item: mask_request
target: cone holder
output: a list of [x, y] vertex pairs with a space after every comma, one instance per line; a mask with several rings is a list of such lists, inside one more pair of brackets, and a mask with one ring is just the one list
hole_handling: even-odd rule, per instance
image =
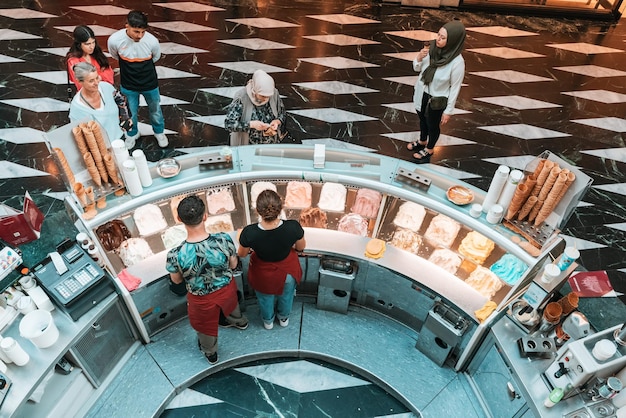
[[501, 223], [506, 227], [521, 235], [531, 243], [535, 247], [539, 249], [543, 248], [554, 236], [560, 232], [558, 229], [543, 222], [536, 228], [533, 223], [527, 221], [511, 220], [505, 220]]

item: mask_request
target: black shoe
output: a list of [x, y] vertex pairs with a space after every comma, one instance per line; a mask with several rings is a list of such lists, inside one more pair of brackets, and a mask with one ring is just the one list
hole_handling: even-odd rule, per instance
[[205, 352], [205, 356], [210, 364], [216, 364], [218, 361], [218, 354], [219, 353], [215, 352], [214, 353], [210, 355], [206, 353]]
[[244, 330], [248, 328], [249, 323], [247, 322], [243, 325], [235, 324], [226, 322], [225, 324], [220, 323], [219, 325], [225, 328], [235, 327], [236, 328], [242, 330]]
[[418, 141], [417, 141], [407, 144], [407, 149], [410, 151], [417, 151], [421, 150], [425, 148], [427, 144], [427, 142], [426, 142], [423, 144]]
[[420, 164], [429, 163], [432, 156], [432, 154], [428, 152], [424, 149], [423, 149], [418, 152], [414, 154], [413, 155], [413, 162], [417, 164]]

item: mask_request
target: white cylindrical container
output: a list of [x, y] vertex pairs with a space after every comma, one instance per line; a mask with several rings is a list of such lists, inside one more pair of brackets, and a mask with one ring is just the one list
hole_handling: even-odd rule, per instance
[[35, 304], [39, 309], [44, 310], [50, 312], [54, 310], [55, 308], [52, 302], [48, 296], [41, 287], [37, 286], [29, 290], [29, 295], [32, 299]]
[[616, 344], [612, 341], [608, 339], [603, 339], [596, 342], [592, 350], [592, 354], [595, 359], [599, 361], [607, 361], [616, 354], [617, 348]]
[[504, 212], [504, 211], [502, 206], [498, 204], [493, 204], [487, 213], [486, 218], [487, 222], [491, 223], [492, 224], [496, 224], [500, 222], [503, 216]]
[[506, 212], [511, 202], [512, 198], [519, 183], [523, 179], [524, 175], [522, 171], [518, 170], [512, 170], [509, 175], [507, 179], [506, 183], [496, 203], [503, 207], [503, 211]]
[[30, 340], [35, 345], [40, 348], [46, 348], [51, 346], [59, 339], [59, 332], [49, 311], [37, 310], [24, 316], [19, 325], [19, 331], [21, 336]]
[[[12, 360], [6, 355], [2, 349], [0, 349], [0, 360], [6, 364], [12, 363]], [[1, 337], [0, 335], [0, 344], [3, 339], [2, 335]]]
[[505, 185], [510, 172], [510, 168], [502, 164], [497, 170], [491, 182], [488, 190], [482, 205], [482, 211], [487, 214], [492, 205], [496, 203], [504, 186]]
[[0, 343], [0, 348], [12, 362], [18, 366], [24, 366], [29, 362], [30, 358], [28, 354], [19, 344], [16, 340], [11, 337], [5, 337]]
[[573, 262], [579, 258], [580, 254], [578, 250], [574, 247], [566, 247], [557, 264], [557, 265], [561, 271], [565, 271]]
[[477, 203], [471, 205], [469, 212], [470, 216], [477, 218], [481, 216], [482, 210], [482, 205]]
[[124, 178], [126, 183], [125, 185], [127, 190], [131, 196], [137, 196], [142, 194], [143, 188], [140, 180], [138, 171], [135, 163], [133, 159], [130, 158], [123, 162], [123, 168]]
[[557, 278], [558, 278], [561, 273], [561, 271], [556, 265], [552, 264], [547, 264], [549, 265], [544, 266], [543, 275], [542, 273], [541, 280], [542, 282], [547, 284], [550, 283]]
[[30, 296], [24, 296], [17, 301], [16, 308], [21, 314], [25, 315], [37, 309], [37, 307], [33, 300]]
[[137, 149], [132, 152], [132, 156], [136, 164], [139, 175], [140, 180], [143, 187], [147, 187], [151, 186], [153, 181], [151, 175], [148, 165], [146, 157], [144, 153], [141, 149]]

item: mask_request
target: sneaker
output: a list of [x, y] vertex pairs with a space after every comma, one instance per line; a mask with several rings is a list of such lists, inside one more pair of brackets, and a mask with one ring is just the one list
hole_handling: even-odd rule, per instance
[[235, 324], [226, 322], [224, 323], [220, 323], [219, 325], [225, 328], [235, 327], [236, 328], [242, 330], [244, 330], [248, 328], [248, 322], [242, 325], [240, 324]]
[[210, 364], [216, 364], [218, 361], [218, 354], [219, 353], [215, 352], [214, 353], [210, 355], [206, 353], [205, 352], [205, 356]]
[[286, 319], [279, 319], [279, 324], [281, 327], [285, 327], [288, 326], [289, 322], [289, 318], [284, 318]]
[[141, 135], [139, 131], [134, 135], [130, 136], [127, 132], [125, 135], [125, 144], [127, 149], [130, 150], [135, 147], [136, 141]]
[[154, 134], [154, 135], [157, 140], [159, 147], [163, 148], [168, 146], [170, 144], [169, 143], [168, 139], [164, 133], [160, 133], [158, 134]]
[[274, 325], [273, 322], [269, 323], [263, 322], [264, 328], [268, 330], [274, 329], [273, 328]]

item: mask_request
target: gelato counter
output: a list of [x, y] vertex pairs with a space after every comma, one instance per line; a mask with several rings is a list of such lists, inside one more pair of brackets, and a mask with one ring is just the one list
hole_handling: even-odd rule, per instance
[[[332, 149], [324, 150], [320, 160], [319, 149], [298, 145], [262, 145], [224, 149], [212, 147], [175, 158], [182, 170], [172, 178], [159, 177], [156, 164], [150, 166], [153, 182], [137, 196], [108, 194], [105, 208], [86, 218], [81, 203], [72, 192], [65, 203], [79, 230], [88, 233], [104, 256], [105, 264], [112, 274], [143, 340], [150, 341], [150, 336], [186, 314], [184, 298], [174, 299], [169, 291], [165, 263], [167, 251], [185, 239], [185, 228], [177, 221], [176, 206], [185, 195], [196, 194], [206, 202], [209, 216], [205, 225], [208, 232], [226, 232], [235, 237], [237, 230], [258, 219], [253, 206], [257, 195], [266, 188], [273, 188], [285, 199], [283, 218], [299, 220], [306, 229], [307, 248], [300, 258], [306, 275], [299, 293], [323, 294], [327, 304], [355, 303], [376, 309], [435, 339], [446, 341], [444, 353], [437, 353], [436, 343], [417, 346], [436, 362], [462, 368], [496, 315], [475, 316], [487, 305], [497, 312], [501, 311], [528, 286], [542, 268], [562, 251], [565, 244], [555, 231], [544, 238], [542, 248], [534, 247], [514, 230], [501, 224], [487, 222], [486, 215], [471, 216], [469, 202], [453, 203], [446, 192], [452, 187], [461, 187], [473, 197], [473, 203], [482, 203], [486, 193], [431, 169], [393, 158], [365, 152]], [[366, 254], [366, 246], [373, 238], [385, 243], [384, 253], [376, 255]], [[245, 268], [235, 277], [243, 297], [252, 295], [246, 284]], [[332, 267], [348, 263], [353, 267], [350, 274]], [[575, 206], [577, 196], [565, 196], [566, 207]]]

